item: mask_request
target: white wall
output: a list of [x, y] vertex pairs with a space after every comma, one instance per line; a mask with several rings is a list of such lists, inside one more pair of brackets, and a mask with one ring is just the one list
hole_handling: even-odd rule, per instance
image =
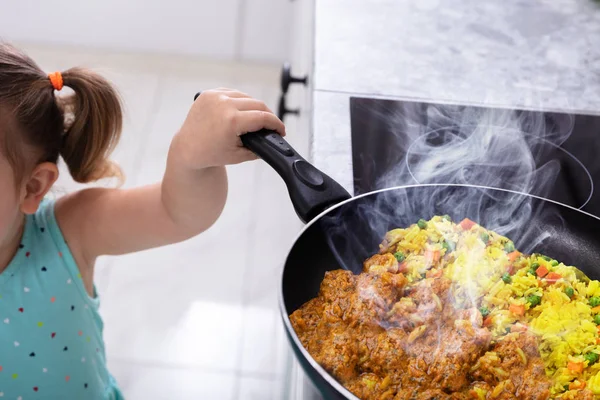
[[115, 49], [119, 50], [187, 54], [226, 60], [249, 60], [267, 62], [280, 62], [288, 59], [290, 38], [292, 2], [288, 0], [51, 0], [0, 0], [0, 38], [24, 42], [62, 44]]

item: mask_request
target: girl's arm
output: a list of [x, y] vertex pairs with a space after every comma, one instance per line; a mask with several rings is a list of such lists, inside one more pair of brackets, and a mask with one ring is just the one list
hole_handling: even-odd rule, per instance
[[173, 139], [169, 152], [166, 170], [161, 183], [133, 189], [88, 189], [65, 196], [57, 202], [56, 213], [58, 222], [86, 280], [97, 256], [123, 254], [179, 242], [192, 237], [208, 229], [218, 218], [224, 206], [227, 195], [227, 178], [224, 166], [254, 159], [254, 155], [241, 145], [240, 135], [266, 128], [284, 134], [285, 129], [282, 122], [261, 102], [235, 91], [222, 89], [203, 92], [193, 105], [181, 129]]

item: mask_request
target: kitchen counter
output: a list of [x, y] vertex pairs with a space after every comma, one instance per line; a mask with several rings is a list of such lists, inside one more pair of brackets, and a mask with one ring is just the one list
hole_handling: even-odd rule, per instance
[[315, 25], [315, 62], [314, 69], [311, 160], [352, 192], [352, 168], [349, 100], [351, 96], [398, 98], [465, 104], [484, 104], [505, 107], [517, 107], [600, 114], [600, 4], [591, 0], [420, 0], [316, 0]]

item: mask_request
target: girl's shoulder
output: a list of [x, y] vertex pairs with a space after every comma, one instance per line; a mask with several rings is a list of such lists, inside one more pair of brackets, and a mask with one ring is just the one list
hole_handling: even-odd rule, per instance
[[57, 198], [47, 197], [40, 204], [36, 213], [28, 218], [24, 235], [24, 240], [31, 242], [27, 245], [36, 249], [37, 256], [42, 259], [53, 260], [60, 262], [61, 266], [67, 270], [71, 276], [81, 283], [84, 297], [95, 297], [93, 283], [93, 279], [88, 282], [87, 274], [84, 274], [80, 267], [80, 260], [77, 251], [77, 245], [73, 246], [70, 239], [72, 235], [65, 235], [63, 222], [60, 217], [64, 213], [69, 211], [64, 208], [63, 197]]
[[58, 224], [55, 213], [55, 207], [58, 200], [48, 197], [43, 199], [34, 215], [28, 217], [26, 229], [30, 231], [34, 230], [34, 232], [30, 232], [33, 239], [42, 240], [46, 239], [51, 241], [55, 247], [60, 248], [62, 243], [66, 243], [65, 239]]
[[51, 225], [55, 226], [58, 240], [63, 242], [68, 248], [69, 255], [72, 260], [72, 264], [77, 271], [82, 277], [86, 291], [89, 296], [94, 296], [94, 286], [93, 279], [95, 259], [90, 258], [86, 254], [83, 238], [89, 226], [90, 213], [88, 205], [90, 197], [93, 197], [94, 193], [101, 192], [106, 189], [95, 189], [85, 189], [71, 193], [54, 200], [49, 200], [38, 212], [42, 213]]

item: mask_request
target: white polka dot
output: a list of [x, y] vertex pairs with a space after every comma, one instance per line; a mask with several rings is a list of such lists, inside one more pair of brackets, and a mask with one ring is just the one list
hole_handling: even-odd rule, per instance
[[43, 368], [42, 370], [45, 374], [46, 372], [47, 374], [48, 370], [47, 368]]
[[72, 282], [71, 278], [70, 280], [69, 278], [67, 281], [67, 284], [71, 284]]
[[28, 287], [24, 287], [24, 292], [28, 293], [29, 291], [30, 293], [30, 289]]
[[17, 341], [15, 341], [14, 344], [15, 347], [17, 347], [21, 344]]
[[22, 396], [18, 396], [20, 397], [17, 397], [17, 400], [23, 400]]
[[83, 363], [86, 361], [84, 356], [83, 358], [82, 356], [81, 361]]
[[0, 397], [3, 397], [4, 396], [4, 392], [0, 392]]
[[3, 322], [6, 324], [9, 324], [10, 323], [10, 319], [9, 318], [5, 318]]

